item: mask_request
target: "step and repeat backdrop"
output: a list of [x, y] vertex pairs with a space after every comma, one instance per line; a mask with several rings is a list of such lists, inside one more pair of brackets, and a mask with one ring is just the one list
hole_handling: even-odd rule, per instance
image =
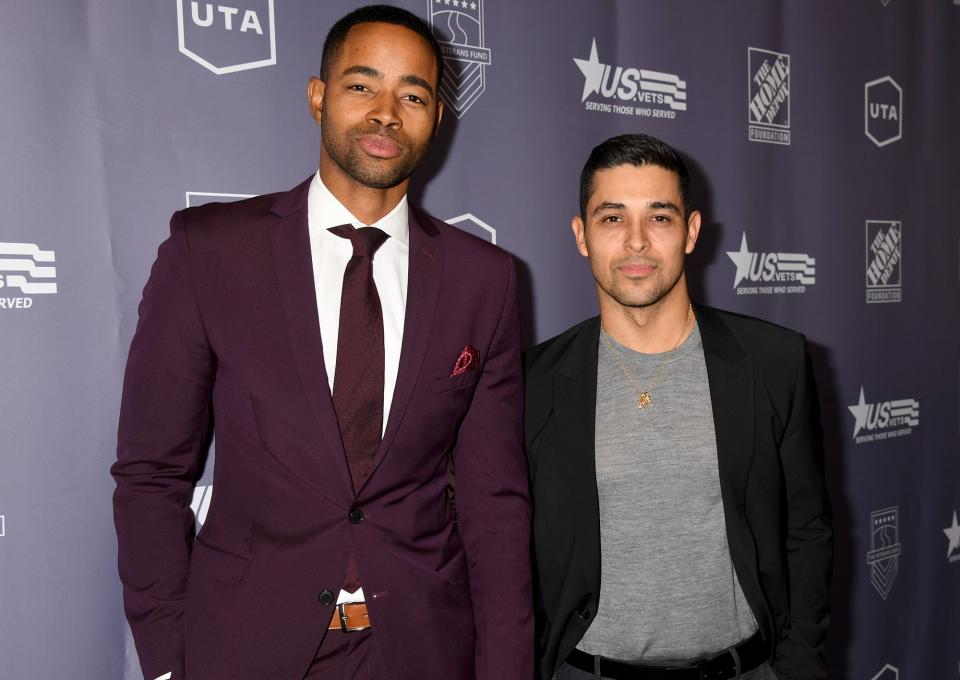
[[[744, 0], [719, 3], [705, 0], [403, 0], [398, 3], [430, 21], [443, 44], [448, 73], [441, 90], [448, 109], [441, 132], [411, 191], [412, 199], [435, 215], [511, 251], [518, 261], [527, 346], [597, 313], [593, 281], [569, 234], [580, 169], [591, 147], [613, 134], [641, 131], [662, 137], [687, 156], [706, 225], [688, 268], [695, 300], [793, 326], [810, 339], [822, 405], [837, 533], [830, 660], [832, 677], [862, 680], [960, 678], [960, 358], [960, 132], [960, 0]], [[174, 209], [291, 188], [317, 169], [320, 133], [307, 112], [305, 80], [318, 72], [323, 38], [332, 22], [359, 4], [345, 0], [52, 0], [5, 3], [0, 13], [0, 362], [0, 676], [5, 680], [140, 678], [136, 656], [122, 612], [110, 498], [120, 386], [142, 287]], [[199, 524], [217, 495], [209, 463], [192, 499]]]

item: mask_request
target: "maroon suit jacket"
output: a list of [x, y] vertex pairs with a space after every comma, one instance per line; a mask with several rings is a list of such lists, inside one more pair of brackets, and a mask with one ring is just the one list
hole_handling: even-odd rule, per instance
[[[386, 430], [367, 483], [354, 495], [329, 390], [321, 343], [307, 224], [308, 180], [291, 191], [228, 204], [212, 204], [175, 213], [145, 289], [126, 370], [119, 428], [114, 505], [125, 606], [146, 680], [172, 670], [174, 680], [301, 679], [322, 639], [334, 609], [318, 595], [341, 588], [349, 555], [356, 557], [370, 612], [380, 679], [529, 680], [533, 673], [533, 637], [527, 468], [522, 450], [522, 383], [514, 266], [503, 251], [411, 208], [408, 297], [398, 377]], [[190, 499], [212, 418], [216, 431], [215, 494], [202, 530], [193, 541]], [[476, 368], [450, 377], [466, 345], [480, 350]], [[456, 519], [446, 490], [451, 468], [456, 478]], [[351, 510], [362, 509], [364, 520], [354, 525], [347, 517]]]

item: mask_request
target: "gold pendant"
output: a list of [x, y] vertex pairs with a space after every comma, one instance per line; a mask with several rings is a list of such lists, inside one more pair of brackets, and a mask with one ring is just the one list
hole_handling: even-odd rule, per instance
[[638, 408], [642, 409], [649, 406], [653, 403], [647, 391], [640, 394], [638, 402]]

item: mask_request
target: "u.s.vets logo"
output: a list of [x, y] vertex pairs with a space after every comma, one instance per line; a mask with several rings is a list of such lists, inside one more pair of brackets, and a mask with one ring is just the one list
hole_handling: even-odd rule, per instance
[[591, 43], [590, 54], [587, 59], [573, 58], [584, 79], [581, 100], [585, 110], [620, 115], [675, 119], [678, 111], [687, 111], [687, 82], [676, 74], [636, 67], [607, 64], [600, 60], [596, 38]]
[[430, 11], [430, 23], [443, 53], [445, 68], [444, 78], [440, 85], [440, 93], [447, 107], [453, 111], [458, 118], [462, 117], [485, 91], [485, 68], [491, 65], [491, 51], [485, 47], [484, 30], [483, 0], [428, 0]]
[[10, 309], [29, 309], [34, 305], [31, 295], [54, 294], [58, 292], [56, 280], [55, 252], [51, 250], [42, 250], [34, 243], [8, 243], [0, 243], [0, 311]]
[[900, 302], [902, 298], [901, 258], [902, 226], [900, 221], [866, 220], [866, 303]]
[[726, 253], [736, 267], [733, 287], [738, 295], [787, 294], [805, 293], [808, 286], [816, 284], [816, 259], [804, 253], [769, 252], [749, 251], [746, 234], [744, 230], [739, 251], [727, 251]]
[[873, 511], [870, 516], [871, 534], [871, 549], [867, 555], [867, 561], [871, 569], [871, 583], [884, 600], [889, 596], [898, 572], [899, 559], [902, 549], [898, 534], [898, 521], [899, 511], [898, 506]]
[[224, 0], [227, 4], [189, 0], [177, 0], [177, 11], [179, 46], [180, 52], [217, 75], [264, 67], [276, 64], [276, 46], [274, 12], [274, 0]]
[[911, 435], [914, 428], [919, 427], [920, 404], [918, 400], [911, 398], [884, 401], [875, 403], [865, 401], [864, 386], [860, 385], [858, 404], [846, 406], [855, 419], [852, 438], [856, 444], [879, 441]]

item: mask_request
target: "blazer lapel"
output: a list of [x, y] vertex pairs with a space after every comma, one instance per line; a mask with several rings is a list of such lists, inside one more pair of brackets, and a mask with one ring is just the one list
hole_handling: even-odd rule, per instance
[[561, 366], [554, 377], [553, 385], [554, 419], [557, 431], [557, 461], [553, 464], [563, 467], [571, 512], [567, 519], [572, 522], [577, 550], [571, 551], [572, 560], [577, 561], [594, 595], [599, 596], [600, 574], [600, 552], [599, 501], [596, 478], [595, 452], [595, 434], [598, 349], [600, 322], [597, 316], [584, 325], [582, 330], [573, 340]]
[[[295, 189], [280, 195], [271, 209], [281, 219], [272, 226], [271, 245], [279, 294], [286, 320], [286, 328], [306, 396], [318, 423], [318, 435], [322, 450], [334, 452], [333, 460], [320, 456], [303, 456], [290, 461], [291, 465], [304, 480], [316, 488], [316, 481], [330, 475], [331, 464], [343, 482], [340, 487], [352, 494], [352, 484], [329, 388], [328, 377], [324, 362], [308, 227], [307, 198], [311, 177]], [[341, 499], [349, 503], [349, 498]]]
[[722, 495], [726, 513], [741, 512], [744, 501], [742, 495], [734, 496], [734, 490], [738, 489], [742, 491], [753, 456], [755, 419], [753, 366], [750, 357], [746, 354], [722, 319], [711, 308], [695, 306], [702, 340], [714, 420]]
[[442, 255], [439, 230], [421, 213], [411, 206], [409, 212], [409, 252], [407, 297], [400, 357], [394, 393], [385, 431], [374, 460], [368, 482], [387, 453], [398, 431], [420, 373], [437, 309], [443, 270]]

